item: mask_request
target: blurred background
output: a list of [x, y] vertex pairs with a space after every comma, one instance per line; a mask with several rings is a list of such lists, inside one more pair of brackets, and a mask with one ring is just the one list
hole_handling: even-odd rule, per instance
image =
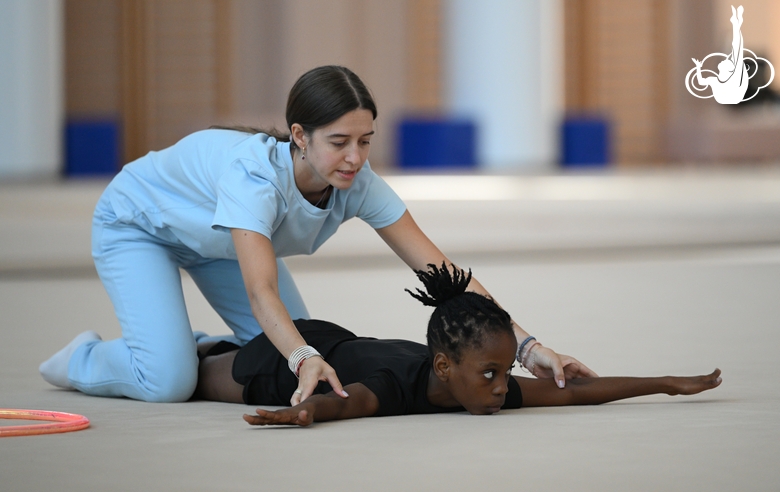
[[[187, 134], [217, 123], [284, 127], [284, 107], [289, 86], [305, 71], [321, 64], [341, 64], [352, 68], [371, 88], [379, 105], [378, 134], [371, 155], [372, 166], [385, 173], [434, 168], [505, 173], [547, 173], [570, 167], [641, 167], [774, 163], [780, 158], [780, 111], [774, 91], [766, 89], [748, 103], [723, 107], [711, 99], [696, 99], [685, 90], [684, 79], [693, 62], [715, 52], [731, 52], [730, 2], [721, 0], [351, 0], [0, 0], [0, 180], [113, 174], [124, 164], [150, 151], [168, 146]], [[780, 1], [745, 0], [744, 46], [771, 61], [780, 59]]]
[[[731, 4], [724, 0], [0, 0], [0, 394], [6, 407], [47, 408], [88, 415], [96, 428], [67, 439], [36, 438], [0, 448], [2, 490], [90, 490], [159, 489], [222, 490], [228, 475], [234, 488], [291, 489], [290, 483], [310, 484], [336, 469], [355, 468], [338, 486], [343, 490], [496, 488], [516, 485], [518, 465], [528, 487], [576, 490], [681, 490], [777, 490], [780, 479], [780, 379], [772, 377], [780, 335], [780, 108], [773, 85], [748, 102], [729, 106], [688, 94], [684, 80], [698, 58], [731, 51]], [[109, 178], [127, 162], [216, 123], [283, 127], [287, 91], [300, 74], [321, 64], [343, 64], [353, 69], [372, 89], [380, 109], [370, 159], [433, 242], [456, 263], [472, 271], [521, 326], [558, 351], [573, 355], [603, 375], [695, 374], [720, 366], [727, 382], [710, 396], [661, 405], [662, 399], [599, 408], [523, 411], [524, 426], [447, 419], [374, 422], [320, 428], [301, 456], [300, 439], [264, 437], [264, 449], [275, 449], [246, 467], [246, 457], [259, 449], [256, 432], [234, 434], [235, 410], [205, 403], [169, 408], [53, 390], [38, 376], [37, 365], [85, 329], [94, 329], [108, 340], [122, 333], [90, 255], [92, 211]], [[314, 255], [285, 258], [312, 316], [333, 321], [364, 335], [422, 341], [430, 311], [403, 292], [417, 280], [365, 222], [351, 220]], [[780, 66], [780, 0], [743, 0], [745, 47]], [[181, 279], [193, 329], [217, 335], [230, 332], [184, 271]], [[398, 452], [364, 443], [393, 443], [400, 438], [415, 448]], [[312, 463], [291, 480], [290, 461]], [[552, 453], [567, 457], [564, 474]]]

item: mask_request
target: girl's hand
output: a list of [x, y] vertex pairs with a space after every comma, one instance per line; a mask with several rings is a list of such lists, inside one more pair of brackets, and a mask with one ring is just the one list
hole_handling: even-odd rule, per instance
[[327, 381], [331, 386], [336, 394], [346, 399], [349, 395], [343, 389], [334, 369], [321, 357], [310, 357], [302, 363], [299, 374], [299, 384], [297, 389], [290, 401], [292, 406], [297, 405], [311, 396], [319, 381]]
[[667, 377], [669, 388], [666, 394], [673, 395], [691, 395], [699, 393], [706, 390], [712, 389], [720, 385], [722, 381], [720, 369], [716, 369], [712, 373], [708, 375], [689, 377]]
[[559, 354], [548, 348], [538, 344], [531, 348], [532, 352], [529, 356], [533, 358], [531, 364], [531, 371], [533, 375], [539, 378], [554, 378], [557, 385], [561, 388], [565, 388], [565, 380], [583, 377], [599, 377], [596, 373], [574, 358], [570, 356]]
[[244, 414], [243, 419], [251, 425], [290, 425], [309, 426], [313, 421], [313, 409], [299, 408], [287, 408], [275, 411], [270, 411], [258, 408], [255, 415]]

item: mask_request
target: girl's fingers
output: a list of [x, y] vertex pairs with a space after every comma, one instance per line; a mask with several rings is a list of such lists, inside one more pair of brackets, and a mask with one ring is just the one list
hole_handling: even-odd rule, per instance
[[252, 425], [266, 425], [270, 423], [273, 419], [268, 414], [273, 412], [268, 412], [264, 410], [257, 409], [257, 415], [244, 414], [243, 418], [247, 422]]
[[308, 425], [311, 423], [306, 410], [302, 410], [295, 412], [289, 409], [277, 411], [270, 411], [258, 408], [256, 411], [257, 415], [253, 415], [245, 414], [243, 417], [245, 421], [252, 425]]

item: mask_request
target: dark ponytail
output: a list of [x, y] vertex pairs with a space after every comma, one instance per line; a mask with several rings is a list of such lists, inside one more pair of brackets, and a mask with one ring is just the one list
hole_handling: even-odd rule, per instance
[[275, 138], [276, 140], [284, 142], [290, 141], [290, 134], [280, 131], [275, 128], [260, 128], [251, 126], [239, 125], [231, 126], [233, 125], [213, 125], [208, 128], [210, 129], [229, 130], [253, 134], [263, 133]]
[[254, 133], [265, 133], [281, 141], [290, 141], [293, 149], [297, 148], [289, 133], [293, 124], [298, 123], [303, 127], [305, 134], [310, 135], [316, 129], [330, 124], [348, 112], [358, 109], [368, 109], [375, 120], [377, 116], [377, 109], [371, 93], [362, 81], [354, 72], [343, 66], [328, 65], [315, 68], [303, 74], [292, 87], [289, 93], [286, 108], [287, 132], [282, 132], [274, 128], [264, 129], [246, 126], [212, 126], [213, 129], [223, 129]]
[[486, 336], [501, 332], [513, 334], [510, 315], [490, 298], [474, 292], [465, 291], [471, 279], [471, 269], [467, 273], [451, 264], [451, 271], [443, 261], [441, 268], [429, 263], [427, 272], [414, 270], [418, 278], [423, 284], [426, 290], [416, 289], [417, 293], [404, 289], [411, 295], [427, 306], [436, 306], [428, 324], [427, 337], [429, 351], [432, 357], [438, 352], [444, 352], [459, 364], [463, 349], [480, 348]]

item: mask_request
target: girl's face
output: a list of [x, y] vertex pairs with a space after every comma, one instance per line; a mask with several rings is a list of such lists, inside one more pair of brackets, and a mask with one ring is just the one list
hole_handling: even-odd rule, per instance
[[343, 190], [351, 186], [357, 173], [362, 167], [368, 158], [371, 137], [374, 133], [373, 126], [373, 115], [371, 111], [366, 109], [357, 109], [348, 113], [326, 126], [318, 128], [309, 135], [301, 134], [303, 146], [296, 139], [296, 143], [305, 151], [305, 159], [302, 164], [307, 167], [312, 181], [312, 185], [321, 188], [331, 185], [335, 188]]
[[448, 376], [448, 387], [453, 397], [468, 411], [472, 414], [492, 414], [498, 412], [504, 403], [511, 371], [515, 361], [517, 342], [514, 335], [507, 333], [500, 333], [488, 337], [480, 348], [464, 350], [461, 356], [459, 364], [452, 364]]

